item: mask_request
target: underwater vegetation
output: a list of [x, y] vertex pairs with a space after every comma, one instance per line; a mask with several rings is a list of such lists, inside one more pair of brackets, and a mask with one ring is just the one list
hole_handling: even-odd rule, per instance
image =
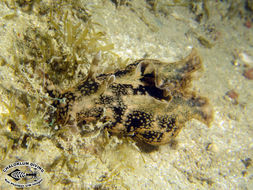
[[[98, 23], [91, 22], [89, 11], [77, 1], [26, 1], [21, 4], [17, 1], [0, 1], [13, 12], [2, 17], [8, 21], [19, 17], [19, 10], [24, 14], [34, 14], [41, 25], [35, 26], [34, 23], [25, 22], [23, 30], [15, 30], [12, 35], [12, 46], [8, 51], [11, 56], [7, 58], [3, 56], [0, 57], [1, 73], [0, 89], [1, 93], [0, 106], [1, 111], [0, 120], [0, 128], [1, 142], [0, 151], [1, 169], [11, 161], [24, 160], [36, 161], [40, 157], [42, 166], [50, 176], [51, 185], [74, 185], [72, 178], [84, 175], [86, 180], [90, 180], [99, 187], [115, 186], [116, 182], [123, 187], [128, 188], [123, 182], [122, 176], [119, 176], [120, 171], [127, 169], [135, 170], [133, 163], [128, 159], [129, 155], [133, 155], [126, 142], [131, 146], [131, 140], [127, 139], [119, 141], [109, 136], [108, 132], [101, 133], [102, 126], [94, 129], [88, 127], [80, 133], [70, 128], [59, 127], [54, 120], [49, 121], [51, 112], [55, 113], [56, 108], [51, 104], [56, 100], [45, 91], [47, 80], [51, 80], [58, 89], [69, 89], [82, 81], [88, 74], [92, 65], [92, 60], [99, 52], [101, 68], [96, 71], [99, 73], [108, 72], [113, 69], [116, 65], [125, 66], [128, 60], [122, 60], [113, 50], [114, 46], [107, 38], [105, 33], [101, 31]], [[91, 167], [107, 163], [106, 167], [90, 179], [87, 178], [87, 173]], [[41, 147], [47, 146], [45, 150]], [[41, 160], [47, 158], [46, 162]], [[101, 179], [97, 179], [101, 174]]]

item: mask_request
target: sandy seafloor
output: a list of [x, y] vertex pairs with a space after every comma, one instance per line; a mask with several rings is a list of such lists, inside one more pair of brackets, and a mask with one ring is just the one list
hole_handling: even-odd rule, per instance
[[[43, 184], [32, 188], [37, 189], [91, 189], [95, 188], [100, 189], [240, 189], [244, 190], [253, 189], [253, 167], [252, 163], [253, 153], [253, 81], [243, 76], [244, 69], [253, 67], [253, 27], [245, 27], [245, 21], [237, 15], [229, 19], [222, 19], [221, 16], [228, 7], [225, 2], [209, 1], [209, 19], [204, 20], [199, 23], [195, 21], [195, 15], [186, 7], [177, 6], [173, 7], [165, 7], [156, 14], [148, 9], [144, 1], [132, 0], [132, 7], [123, 5], [116, 8], [112, 1], [83, 1], [92, 13], [92, 20], [100, 24], [100, 29], [104, 31], [109, 40], [114, 44], [114, 51], [124, 59], [134, 60], [145, 57], [171, 62], [179, 60], [189, 53], [191, 47], [196, 48], [203, 61], [204, 71], [199, 79], [194, 81], [193, 89], [210, 100], [214, 110], [214, 120], [209, 128], [196, 120], [189, 121], [177, 137], [177, 146], [173, 148], [168, 145], [161, 146], [158, 151], [147, 153], [140, 152], [136, 147], [125, 144], [119, 150], [107, 148], [107, 153], [101, 153], [101, 159], [92, 155], [78, 157], [76, 162], [82, 164], [87, 163], [87, 170], [77, 176], [71, 177], [66, 167], [57, 166], [54, 170], [43, 174]], [[8, 50], [11, 33], [22, 31], [25, 24], [30, 22], [40, 25], [32, 14], [28, 15], [18, 10], [18, 16], [10, 20], [2, 19], [9, 10], [0, 2], [0, 55], [6, 59], [10, 56]], [[56, 157], [62, 154], [49, 140], [43, 140], [35, 152], [29, 152], [25, 149], [15, 150], [3, 160], [0, 161], [1, 168], [17, 159], [35, 162], [45, 167], [48, 163], [52, 163]], [[196, 34], [207, 37], [205, 29], [206, 25], [214, 26], [216, 39], [212, 41], [213, 47], [209, 48], [202, 45], [196, 38]], [[0, 189], [15, 189], [4, 182], [5, 175], [1, 171], [0, 180]], [[225, 94], [231, 90], [236, 91], [239, 95], [237, 104]], [[68, 183], [55, 182], [58, 176], [66, 176]], [[2, 150], [8, 144], [8, 140], [4, 138], [0, 142]], [[103, 175], [110, 176], [105, 180], [100, 180]], [[115, 141], [120, 143], [121, 139], [115, 138]]]

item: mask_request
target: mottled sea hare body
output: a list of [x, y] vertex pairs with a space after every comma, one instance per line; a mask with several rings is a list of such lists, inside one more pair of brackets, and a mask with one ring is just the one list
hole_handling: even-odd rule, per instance
[[202, 62], [195, 49], [184, 59], [180, 61], [172, 63], [164, 63], [157, 60], [147, 59], [138, 60], [121, 70], [96, 76], [93, 72], [94, 66], [87, 78], [81, 83], [70, 90], [63, 92], [57, 91], [53, 88], [47, 88], [47, 93], [56, 99], [52, 104], [56, 109], [54, 115], [56, 123], [61, 126], [69, 126], [81, 128], [86, 125], [102, 123], [103, 127], [113, 134], [118, 134], [125, 136], [130, 136], [139, 141], [155, 146], [165, 144], [171, 141], [180, 131], [184, 126], [186, 122], [194, 118], [204, 123], [209, 126], [212, 119], [212, 109], [207, 99], [198, 95], [194, 92], [189, 90], [194, 72], [202, 69]]

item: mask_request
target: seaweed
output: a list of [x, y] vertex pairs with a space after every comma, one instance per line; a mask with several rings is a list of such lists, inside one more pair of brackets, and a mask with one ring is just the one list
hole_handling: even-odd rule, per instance
[[[54, 179], [55, 184], [59, 183], [68, 185], [73, 183], [71, 179], [67, 180], [66, 179], [80, 175], [86, 172], [89, 162], [81, 162], [77, 164], [78, 156], [71, 155], [73, 150], [66, 148], [69, 144], [65, 142], [71, 132], [66, 128], [57, 128], [53, 120], [50, 124], [48, 121], [48, 113], [50, 109], [54, 113], [54, 107], [50, 105], [54, 99], [48, 96], [44, 89], [47, 78], [51, 80], [59, 87], [63, 89], [76, 83], [83, 79], [88, 73], [92, 63], [90, 60], [97, 54], [101, 54], [101, 63], [108, 63], [112, 66], [118, 62], [120, 66], [124, 66], [129, 60], [122, 60], [117, 54], [113, 52], [114, 44], [110, 43], [106, 35], [103, 31], [97, 30], [98, 23], [92, 22], [87, 9], [77, 1], [52, 1], [51, 4], [45, 4], [43, 10], [37, 7], [41, 1], [33, 1], [30, 11], [23, 13], [28, 15], [32, 10], [35, 15], [39, 16], [39, 20], [45, 24], [44, 27], [36, 26], [32, 24], [28, 24], [23, 32], [17, 31], [14, 35], [12, 43], [13, 47], [9, 49], [10, 58], [0, 57], [1, 72], [4, 71], [0, 83], [1, 96], [0, 103], [1, 107], [0, 122], [0, 133], [3, 141], [8, 142], [0, 146], [1, 160], [9, 159], [11, 155], [16, 155], [17, 150], [23, 151], [24, 150], [28, 153], [36, 152], [44, 139], [50, 140], [55, 148], [62, 152], [62, 156], [58, 158], [56, 157], [52, 163], [47, 166], [52, 168], [48, 172], [53, 175], [59, 170], [66, 169], [70, 174], [60, 176]], [[98, 155], [111, 140], [108, 140], [84, 148], [89, 154]], [[5, 15], [4, 19], [12, 19], [18, 15], [15, 11], [26, 4], [18, 5], [16, 1], [1, 1], [10, 9], [15, 9], [13, 14], [9, 15]], [[82, 139], [78, 140], [77, 144], [81, 145], [87, 136]], [[96, 147], [101, 145], [101, 149]]]
[[21, 10], [25, 12], [30, 12], [32, 9], [35, 2], [39, 3], [38, 2], [41, 0], [12, 0], [10, 1], [4, 0], [1, 1], [3, 2], [10, 8], [15, 10], [15, 11], [19, 8]]
[[115, 4], [116, 8], [117, 7], [125, 5], [128, 6], [131, 1], [132, 0], [111, 0], [111, 2]]
[[201, 45], [202, 45], [206, 48], [210, 48], [209, 49], [213, 47], [215, 45], [213, 44], [208, 40], [206, 38], [202, 36], [198, 36], [197, 38]]
[[247, 0], [243, 1], [237, 0], [230, 0], [226, 2], [228, 7], [226, 11], [222, 14], [222, 19], [233, 19], [235, 17], [239, 17], [240, 19], [251, 20], [253, 19], [252, 12], [252, 4], [253, 6], [252, 0]]
[[[4, 112], [1, 113], [2, 126], [0, 133], [2, 137], [6, 139], [7, 143], [6, 147], [1, 147], [4, 151], [3, 157], [0, 159], [2, 160], [6, 159], [9, 154], [16, 149], [20, 148], [32, 150], [37, 143], [35, 142], [40, 139], [36, 134], [34, 137], [33, 132], [37, 129], [43, 130], [46, 124], [43, 120], [42, 114], [37, 114], [40, 112], [38, 109], [40, 97], [39, 96], [35, 97], [31, 96], [25, 92], [21, 92], [16, 89], [7, 89], [1, 86], [2, 94], [2, 98], [0, 102], [4, 109]], [[6, 99], [3, 99], [3, 94], [5, 94]]]
[[171, 2], [164, 1], [158, 0], [146, 0], [146, 2], [150, 10], [152, 11], [157, 15], [159, 12], [163, 14], [168, 15], [170, 11], [170, 8], [175, 7], [188, 7], [189, 5], [189, 1], [181, 0], [174, 0]]
[[209, 5], [207, 4], [210, 3], [206, 0], [193, 0], [189, 1], [189, 7], [190, 9], [196, 16], [195, 20], [200, 23], [201, 23], [202, 19], [204, 19], [208, 20], [210, 17]]
[[[99, 130], [84, 136], [71, 128], [57, 126], [54, 121], [49, 122], [50, 113], [54, 113], [55, 109], [52, 103], [55, 99], [51, 97], [44, 90], [47, 81], [52, 80], [56, 87], [64, 90], [76, 84], [86, 77], [93, 63], [92, 60], [95, 55], [101, 54], [100, 62], [96, 64], [104, 64], [109, 63], [112, 67], [102, 68], [106, 71], [113, 69], [114, 64], [118, 63], [119, 67], [125, 67], [129, 59], [123, 60], [120, 56], [113, 52], [114, 44], [110, 43], [105, 32], [98, 30], [99, 24], [93, 22], [90, 18], [89, 11], [78, 1], [69, 0], [65, 1], [60, 0], [44, 2], [45, 4], [40, 8], [38, 7], [42, 1], [23, 1], [19, 1], [20, 5], [15, 0], [10, 1], [2, 1], [8, 9], [13, 9], [13, 14], [5, 16], [5, 19], [13, 19], [18, 16], [15, 12], [27, 6], [31, 8], [21, 14], [33, 14], [38, 17], [38, 21], [42, 23], [35, 26], [31, 23], [27, 24], [24, 31], [14, 31], [12, 43], [13, 47], [8, 50], [9, 56], [0, 57], [1, 74], [0, 83], [1, 98], [0, 101], [1, 108], [0, 119], [0, 134], [3, 142], [7, 142], [0, 146], [1, 161], [12, 160], [18, 159], [23, 160], [28, 157], [18, 154], [17, 151], [34, 156], [28, 158], [32, 161], [39, 155], [44, 154], [41, 150], [41, 146], [45, 146], [45, 141], [50, 143], [47, 148], [54, 150], [53, 158], [47, 162], [42, 164], [47, 170], [53, 185], [63, 184], [64, 185], [73, 185], [72, 177], [74, 178], [82, 176], [81, 180], [85, 180], [84, 176], [91, 165], [103, 164], [105, 169], [108, 173], [107, 177], [102, 181], [97, 183], [104, 187], [112, 187], [116, 183], [123, 187], [128, 188], [122, 176], [121, 171], [126, 170], [133, 170], [137, 167], [129, 159], [129, 151], [136, 151], [135, 147], [129, 150], [118, 142], [114, 142], [115, 138], [106, 138], [106, 132], [101, 134]], [[111, 160], [116, 160], [120, 154], [121, 161], [117, 167]], [[66, 173], [57, 175], [64, 170]], [[116, 147], [111, 151], [112, 146]], [[54, 152], [60, 153], [60, 156]]]

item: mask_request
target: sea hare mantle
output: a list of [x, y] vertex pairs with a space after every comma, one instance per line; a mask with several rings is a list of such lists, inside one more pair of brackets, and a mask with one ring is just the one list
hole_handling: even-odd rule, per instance
[[194, 48], [191, 53], [184, 59], [180, 61], [172, 63], [164, 63], [158, 60], [146, 59], [138, 60], [121, 70], [96, 76], [95, 73], [97, 60], [94, 58], [90, 73], [86, 79], [75, 87], [65, 91], [56, 90], [48, 81], [47, 86], [47, 93], [55, 99], [52, 104], [56, 109], [53, 115], [54, 119], [58, 125], [81, 128], [86, 125], [102, 123], [104, 128], [113, 134], [119, 134], [125, 136], [130, 136], [141, 142], [156, 146], [168, 143], [178, 134], [185, 125], [185, 123], [193, 118], [198, 120], [209, 126], [212, 119], [212, 109], [207, 98], [199, 96], [196, 92], [189, 90], [195, 72], [202, 69], [202, 61]]

